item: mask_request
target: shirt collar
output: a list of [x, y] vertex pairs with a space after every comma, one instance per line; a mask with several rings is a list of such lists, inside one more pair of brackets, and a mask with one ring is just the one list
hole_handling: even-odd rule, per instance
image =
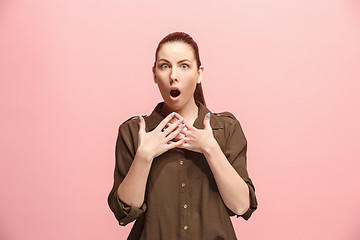
[[[196, 105], [198, 106], [198, 116], [195, 120], [193, 124], [193, 126], [197, 128], [198, 129], [204, 129], [204, 126], [203, 121], [205, 116], [209, 111], [210, 113], [210, 125], [212, 129], [217, 129], [222, 128], [222, 127], [219, 121], [215, 115], [205, 106], [200, 102], [196, 101]], [[147, 131], [152, 131], [166, 116], [162, 116], [161, 110], [164, 104], [164, 100], [163, 102], [159, 102], [150, 115], [145, 117], [146, 121], [146, 125]]]

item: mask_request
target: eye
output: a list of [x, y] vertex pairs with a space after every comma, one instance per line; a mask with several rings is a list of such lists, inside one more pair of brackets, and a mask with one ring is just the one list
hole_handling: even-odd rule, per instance
[[189, 67], [189, 65], [187, 64], [182, 64], [181, 67], [185, 69], [188, 69]]
[[169, 67], [168, 64], [161, 64], [160, 67], [161, 69], [165, 69]]

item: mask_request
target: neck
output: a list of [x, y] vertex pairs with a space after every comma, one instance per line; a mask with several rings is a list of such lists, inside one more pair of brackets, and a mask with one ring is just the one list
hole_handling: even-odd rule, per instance
[[[195, 103], [194, 98], [187, 103], [187, 104], [182, 107], [184, 108], [177, 109], [173, 109], [164, 103], [162, 110], [164, 116], [166, 116], [172, 112], [175, 112], [181, 115], [188, 123], [193, 124], [195, 120], [198, 116], [198, 107]], [[173, 118], [170, 122], [175, 122], [176, 119]]]

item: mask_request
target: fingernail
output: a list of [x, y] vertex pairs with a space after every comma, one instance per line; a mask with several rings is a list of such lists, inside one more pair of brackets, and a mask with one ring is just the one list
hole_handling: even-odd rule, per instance
[[175, 112], [172, 112], [171, 116], [175, 116]]
[[206, 117], [209, 118], [210, 118], [210, 113], [211, 112], [207, 113]]
[[181, 140], [183, 141], [183, 142], [187, 139], [185, 138]]
[[180, 122], [183, 122], [184, 120], [184, 118], [182, 118], [181, 117]]
[[183, 124], [182, 123], [181, 128], [184, 128], [185, 126], [185, 124]]
[[141, 118], [142, 119], [140, 115], [138, 115], [139, 122], [140, 120], [141, 122]]

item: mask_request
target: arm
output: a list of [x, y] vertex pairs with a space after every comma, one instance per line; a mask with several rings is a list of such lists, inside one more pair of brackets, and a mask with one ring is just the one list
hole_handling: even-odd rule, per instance
[[222, 151], [220, 147], [216, 141], [215, 141], [211, 147], [203, 153], [206, 158], [214, 176], [217, 185], [221, 196], [226, 206], [237, 215], [242, 215], [249, 209], [250, 205], [249, 194], [249, 190], [248, 186], [244, 180], [240, 176], [232, 166]]
[[254, 186], [248, 175], [246, 161], [247, 142], [239, 122], [232, 114], [224, 113], [233, 120], [226, 121], [225, 127], [226, 141], [223, 152], [214, 136], [210, 123], [210, 117], [204, 117], [204, 129], [197, 129], [186, 122], [186, 128], [182, 132], [186, 137], [179, 137], [179, 139], [185, 138], [185, 143], [179, 147], [198, 152], [203, 153], [214, 176], [220, 194], [231, 216], [236, 215], [238, 217], [242, 216], [245, 220], [249, 219], [252, 213], [257, 207], [257, 203]]
[[[227, 135], [228, 137], [225, 146], [223, 156], [224, 154], [228, 161], [231, 166], [246, 184], [248, 188], [249, 207], [246, 212], [240, 215], [236, 213], [229, 208], [229, 213], [231, 216], [236, 214], [238, 217], [242, 217], [246, 220], [248, 220], [252, 214], [257, 208], [257, 201], [255, 193], [255, 188], [249, 176], [247, 169], [247, 155], [246, 157], [247, 149], [247, 141], [243, 132], [240, 123], [231, 113], [225, 112], [223, 114], [233, 119], [229, 124], [225, 125], [227, 128]], [[239, 188], [238, 191], [242, 191]]]
[[146, 203], [144, 200], [146, 185], [152, 162], [155, 157], [172, 148], [179, 146], [183, 142], [168, 142], [173, 138], [182, 130], [179, 128], [173, 132], [171, 131], [181, 123], [180, 121], [163, 131], [161, 131], [165, 125], [174, 115], [169, 114], [152, 132], [145, 132], [145, 120], [141, 118], [138, 134], [138, 149], [134, 150], [136, 136], [133, 136], [135, 133], [129, 129], [134, 129], [134, 125], [126, 124], [122, 124], [119, 128], [119, 132], [116, 145], [116, 161], [114, 175], [114, 182], [113, 187], [108, 197], [108, 203], [115, 216], [119, 222], [119, 224], [124, 226], [144, 213], [146, 209]]
[[120, 225], [124, 226], [136, 219], [145, 212], [146, 208], [146, 204], [144, 203], [140, 206], [133, 206], [125, 201], [119, 198], [118, 191], [119, 186], [123, 181], [129, 170], [132, 165], [133, 159], [139, 159], [137, 155], [135, 158], [134, 140], [131, 133], [131, 128], [129, 124], [120, 124], [115, 150], [115, 160], [114, 181], [112, 189], [108, 197], [108, 204], [111, 210], [114, 214]]
[[[180, 145], [183, 142], [169, 143], [167, 142], [175, 137], [182, 129], [178, 127], [181, 122], [180, 121], [163, 131], [161, 131], [165, 125], [174, 115], [169, 114], [159, 125], [154, 131], [146, 133], [145, 128], [145, 122], [142, 118], [139, 124], [139, 147], [135, 155], [135, 157], [128, 172], [119, 187], [117, 192], [120, 199], [132, 206], [139, 207], [143, 204], [145, 195], [146, 185], [152, 162], [155, 157], [170, 149]], [[173, 132], [172, 131], [176, 128], [178, 129]]]
[[117, 193], [120, 199], [125, 202], [129, 205], [139, 208], [141, 207], [144, 201], [144, 198], [147, 180], [151, 166], [152, 158], [147, 156], [140, 148], [136, 153], [135, 157], [128, 172], [122, 182], [118, 188]]

